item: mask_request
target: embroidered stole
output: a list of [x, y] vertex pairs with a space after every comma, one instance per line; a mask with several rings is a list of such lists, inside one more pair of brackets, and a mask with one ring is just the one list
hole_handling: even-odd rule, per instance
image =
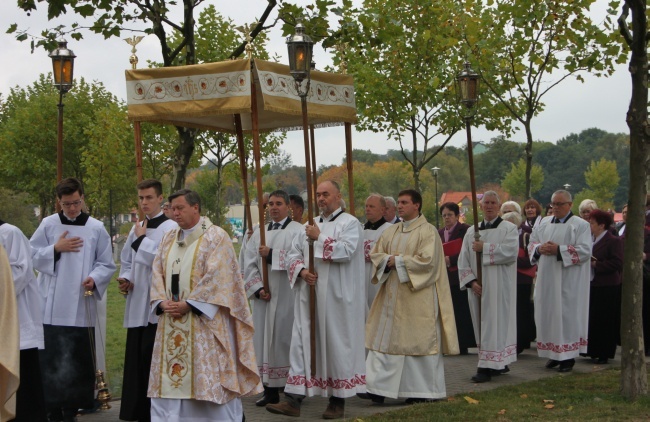
[[[189, 399], [194, 398], [193, 389], [193, 329], [194, 315], [191, 311], [179, 318], [172, 318], [165, 314], [158, 323], [163, 325], [163, 339], [161, 366], [161, 398]], [[178, 288], [178, 300], [186, 300], [192, 289], [192, 273], [203, 234], [212, 224], [206, 217], [203, 223], [182, 240], [177, 240], [173, 242], [169, 250], [166, 261], [165, 278], [166, 296], [168, 300], [172, 300], [172, 274], [179, 274]], [[183, 232], [179, 230], [178, 235]]]

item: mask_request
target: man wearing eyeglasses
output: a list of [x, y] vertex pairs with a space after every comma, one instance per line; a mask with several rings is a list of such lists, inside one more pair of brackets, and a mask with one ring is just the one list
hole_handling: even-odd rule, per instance
[[95, 358], [92, 351], [95, 345], [93, 336], [88, 328], [97, 325], [97, 305], [103, 297], [116, 267], [112, 258], [111, 240], [102, 222], [91, 217], [82, 211], [84, 200], [82, 184], [76, 178], [69, 178], [61, 181], [56, 187], [56, 192], [62, 211], [43, 219], [30, 241], [34, 269], [38, 271], [38, 281], [45, 299], [44, 326], [45, 348], [40, 357], [43, 370], [43, 385], [49, 388], [45, 398], [49, 421], [74, 421], [78, 408], [93, 408], [95, 381]]
[[587, 352], [590, 278], [590, 263], [592, 247], [592, 241], [589, 222], [571, 214], [572, 198], [568, 191], [558, 190], [552, 196], [553, 216], [546, 217], [533, 230], [528, 248], [531, 264], [538, 264], [535, 298], [535, 319], [537, 331], [537, 348], [539, 356], [549, 358], [545, 366], [550, 369], [558, 367], [559, 373], [572, 371], [577, 355]]

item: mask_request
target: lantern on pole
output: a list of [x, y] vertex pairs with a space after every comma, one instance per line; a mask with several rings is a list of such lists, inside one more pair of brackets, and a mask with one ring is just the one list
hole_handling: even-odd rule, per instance
[[[314, 202], [312, 192], [312, 173], [310, 161], [310, 153], [309, 130], [307, 108], [307, 96], [309, 92], [313, 45], [312, 39], [304, 33], [305, 28], [302, 23], [298, 22], [295, 28], [295, 34], [288, 36], [286, 40], [288, 50], [290, 73], [295, 81], [297, 94], [301, 99], [304, 142], [306, 175], [308, 224], [314, 226], [313, 213]], [[309, 297], [310, 309], [310, 345], [311, 375], [314, 376], [316, 367], [315, 326], [316, 321], [315, 308], [316, 291], [315, 286], [311, 285]], [[308, 271], [315, 273], [313, 242], [309, 242], [309, 250]]]
[[[477, 197], [474, 166], [473, 159], [473, 147], [471, 135], [471, 121], [475, 113], [474, 108], [478, 100], [479, 79], [479, 75], [471, 69], [469, 62], [465, 62], [463, 70], [456, 76], [457, 90], [459, 101], [466, 107], [466, 112], [464, 118], [466, 124], [467, 140], [468, 161], [470, 173], [470, 177], [472, 196], [474, 234], [475, 240], [480, 240], [480, 235], [478, 225], [478, 218]], [[477, 284], [482, 285], [482, 264], [481, 253], [477, 251]]]

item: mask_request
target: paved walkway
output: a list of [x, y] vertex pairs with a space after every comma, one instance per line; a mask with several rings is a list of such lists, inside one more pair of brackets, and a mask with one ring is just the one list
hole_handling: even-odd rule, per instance
[[[493, 377], [491, 382], [480, 384], [473, 383], [470, 378], [476, 371], [477, 357], [470, 348], [470, 355], [462, 356], [445, 357], [444, 361], [447, 390], [448, 395], [452, 396], [461, 393], [468, 393], [487, 390], [506, 385], [511, 385], [552, 376], [570, 376], [570, 374], [560, 374], [555, 370], [549, 370], [544, 367], [546, 360], [538, 357], [535, 348], [524, 351], [518, 358], [518, 361], [511, 365], [509, 374]], [[272, 414], [254, 404], [259, 397], [243, 398], [245, 415], [248, 422], [278, 422], [302, 420], [322, 420], [321, 416], [328, 404], [328, 398], [316, 397], [305, 399], [302, 406], [300, 419]], [[355, 397], [346, 399], [346, 419], [362, 418], [366, 416], [400, 408], [405, 406], [402, 400], [386, 399], [385, 404], [381, 405], [372, 404], [369, 400], [363, 400]], [[110, 410], [98, 412], [78, 417], [80, 422], [118, 421], [120, 401], [113, 401]], [[585, 358], [578, 358], [572, 372], [585, 373], [605, 369], [614, 366], [620, 366], [620, 347], [615, 358], [607, 365], [595, 365]]]

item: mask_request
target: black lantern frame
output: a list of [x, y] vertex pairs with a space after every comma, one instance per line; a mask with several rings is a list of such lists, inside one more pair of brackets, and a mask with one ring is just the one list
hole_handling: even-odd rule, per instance
[[76, 56], [73, 51], [67, 48], [67, 41], [61, 38], [58, 42], [58, 47], [49, 54], [49, 56], [52, 60], [54, 81], [54, 85], [61, 93], [65, 94], [71, 89], [73, 82], [74, 60]]
[[[295, 34], [291, 35], [286, 38], [286, 42], [288, 49], [290, 72], [296, 83], [296, 88], [300, 97], [304, 97], [308, 94], [310, 85], [310, 72], [312, 64], [313, 40], [309, 36], [304, 33], [305, 29], [304, 25], [299, 21], [295, 28]], [[307, 81], [304, 91], [303, 88], [303, 81]]]

